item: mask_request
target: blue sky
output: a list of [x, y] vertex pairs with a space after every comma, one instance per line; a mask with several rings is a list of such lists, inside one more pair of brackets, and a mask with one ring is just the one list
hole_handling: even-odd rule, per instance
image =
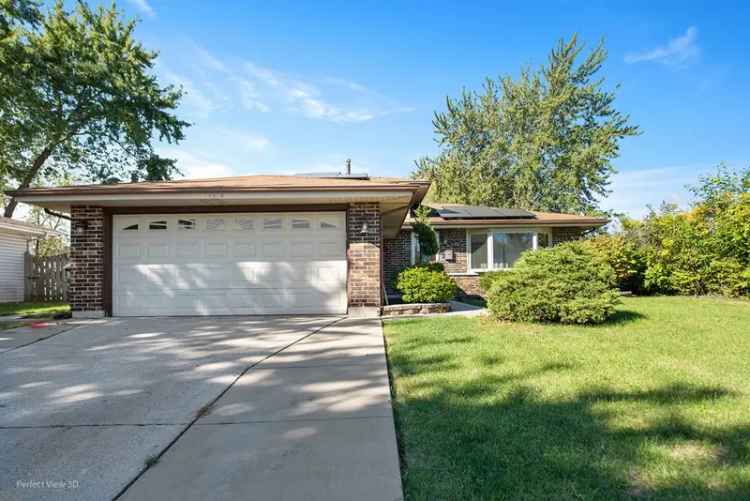
[[748, 64], [750, 11], [749, 3], [625, 2], [613, 7], [604, 2], [496, 2], [466, 4], [442, 2], [230, 2], [129, 0], [122, 6], [128, 15], [141, 18], [137, 34], [147, 47], [160, 50], [157, 71], [163, 81], [182, 85], [188, 93], [179, 113], [194, 124], [179, 147], [161, 147], [161, 153], [176, 158], [188, 177], [200, 177], [260, 173], [291, 173], [342, 170], [346, 158], [352, 158], [354, 170], [376, 175], [408, 176], [417, 158], [437, 152], [431, 121], [434, 110], [443, 108], [446, 95], [456, 96], [463, 87], [477, 89], [486, 76], [517, 75], [522, 65], [540, 65], [555, 42], [574, 33], [591, 46], [603, 37], [610, 56], [603, 71], [608, 86], [621, 85], [616, 106], [642, 128], [643, 135], [624, 140], [611, 193], [602, 206], [642, 216], [646, 204], [658, 205], [663, 199], [685, 205], [690, 201], [684, 186], [722, 161], [734, 166], [750, 165], [750, 106], [750, 68]]

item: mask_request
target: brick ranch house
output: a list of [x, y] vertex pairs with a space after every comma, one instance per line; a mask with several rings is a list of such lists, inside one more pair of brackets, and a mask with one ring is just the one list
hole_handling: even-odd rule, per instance
[[[259, 175], [211, 179], [23, 189], [8, 193], [25, 203], [71, 214], [71, 268], [68, 292], [75, 317], [174, 315], [377, 313], [398, 271], [414, 263], [419, 254], [410, 230], [412, 212], [423, 200], [431, 184], [423, 181], [347, 176], [328, 177]], [[572, 215], [433, 204], [431, 221], [439, 235], [440, 251], [437, 257], [466, 294], [478, 294], [478, 276], [484, 270], [510, 267], [520, 251], [577, 237], [584, 231], [606, 224], [606, 219]]]

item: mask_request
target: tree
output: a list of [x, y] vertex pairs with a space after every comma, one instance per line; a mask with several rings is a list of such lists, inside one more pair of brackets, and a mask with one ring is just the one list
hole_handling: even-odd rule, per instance
[[[24, 0], [0, 0], [0, 152], [0, 175], [8, 185], [24, 189], [44, 178], [65, 171], [75, 171], [83, 178], [95, 182], [150, 179], [169, 179], [177, 170], [173, 161], [157, 157], [151, 144], [156, 140], [175, 143], [184, 138], [183, 129], [190, 125], [173, 114], [183, 92], [172, 86], [161, 87], [151, 73], [157, 53], [146, 50], [133, 36], [135, 21], [123, 21], [115, 5], [93, 9], [79, 1], [72, 12], [66, 11], [60, 0], [43, 15], [35, 2]], [[5, 217], [12, 216], [17, 202], [11, 198], [5, 209]]]
[[639, 134], [638, 126], [629, 125], [629, 117], [614, 109], [615, 92], [602, 89], [604, 80], [596, 77], [606, 58], [606, 50], [601, 43], [577, 65], [576, 60], [584, 48], [574, 35], [568, 42], [561, 41], [550, 53], [548, 63], [535, 72], [524, 68], [519, 78], [503, 77], [496, 81], [488, 78], [481, 93], [464, 90], [459, 99], [446, 98], [447, 111], [434, 113], [433, 126], [442, 151], [434, 158], [420, 158], [413, 176], [433, 181], [432, 199], [445, 202], [516, 207], [532, 210], [571, 212], [590, 212], [597, 208], [598, 198], [606, 194], [610, 176], [614, 171], [611, 161], [618, 156], [620, 139]]
[[412, 225], [412, 229], [416, 236], [418, 244], [418, 262], [422, 263], [424, 259], [434, 256], [439, 250], [436, 232], [430, 224], [428, 218], [430, 210], [428, 206], [420, 206], [416, 212], [416, 218]]

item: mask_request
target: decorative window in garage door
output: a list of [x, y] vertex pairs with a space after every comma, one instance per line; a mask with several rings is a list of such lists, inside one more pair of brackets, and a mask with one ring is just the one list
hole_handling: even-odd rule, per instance
[[250, 218], [235, 218], [235, 222], [238, 229], [244, 231], [253, 231], [254, 227], [254, 220]]
[[195, 230], [197, 226], [196, 221], [196, 219], [179, 219], [178, 222], [178, 229], [184, 231], [190, 231]]
[[139, 229], [139, 224], [137, 223], [133, 223], [135, 224], [129, 224], [123, 227], [122, 230], [123, 231], [138, 231]]
[[311, 227], [311, 221], [308, 219], [297, 218], [293, 218], [291, 221], [291, 225], [292, 229], [310, 229]]
[[150, 221], [148, 228], [151, 231], [160, 231], [167, 230], [168, 228], [168, 224], [166, 220], [158, 220], [154, 221]]
[[279, 218], [265, 218], [263, 224], [263, 230], [278, 230], [282, 229], [282, 220], [279, 216]]
[[335, 217], [327, 216], [321, 216], [320, 221], [320, 229], [335, 229], [339, 226]]
[[206, 220], [206, 231], [224, 231], [225, 227], [225, 222], [224, 218], [210, 218]]

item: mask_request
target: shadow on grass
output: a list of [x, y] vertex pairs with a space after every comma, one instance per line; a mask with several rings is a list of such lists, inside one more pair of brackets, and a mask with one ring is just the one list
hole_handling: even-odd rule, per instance
[[602, 324], [598, 325], [616, 325], [627, 324], [632, 323], [639, 320], [647, 318], [646, 316], [638, 312], [629, 310], [617, 310], [609, 319]]
[[[438, 379], [415, 387], [415, 397], [395, 395], [395, 410], [406, 499], [750, 499], [750, 476], [747, 471], [716, 477], [716, 471], [725, 467], [747, 468], [750, 464], [750, 423], [717, 430], [692, 424], [680, 416], [680, 405], [700, 403], [709, 406], [714, 402], [732, 396], [732, 392], [722, 387], [676, 384], [652, 390], [623, 392], [601, 387], [588, 390], [566, 400], [546, 400], [524, 381], [539, 374], [570, 370], [567, 364], [549, 364], [520, 373], [489, 377], [485, 374], [463, 384]], [[633, 403], [632, 416], [637, 419], [638, 405], [658, 404], [665, 416], [631, 425], [613, 426], [609, 421], [619, 417], [620, 402]], [[447, 361], [442, 359], [416, 363], [409, 370], [437, 370]], [[685, 455], [684, 462], [666, 461], [655, 455], [654, 448]], [[393, 360], [397, 373], [403, 370], [398, 360]]]

